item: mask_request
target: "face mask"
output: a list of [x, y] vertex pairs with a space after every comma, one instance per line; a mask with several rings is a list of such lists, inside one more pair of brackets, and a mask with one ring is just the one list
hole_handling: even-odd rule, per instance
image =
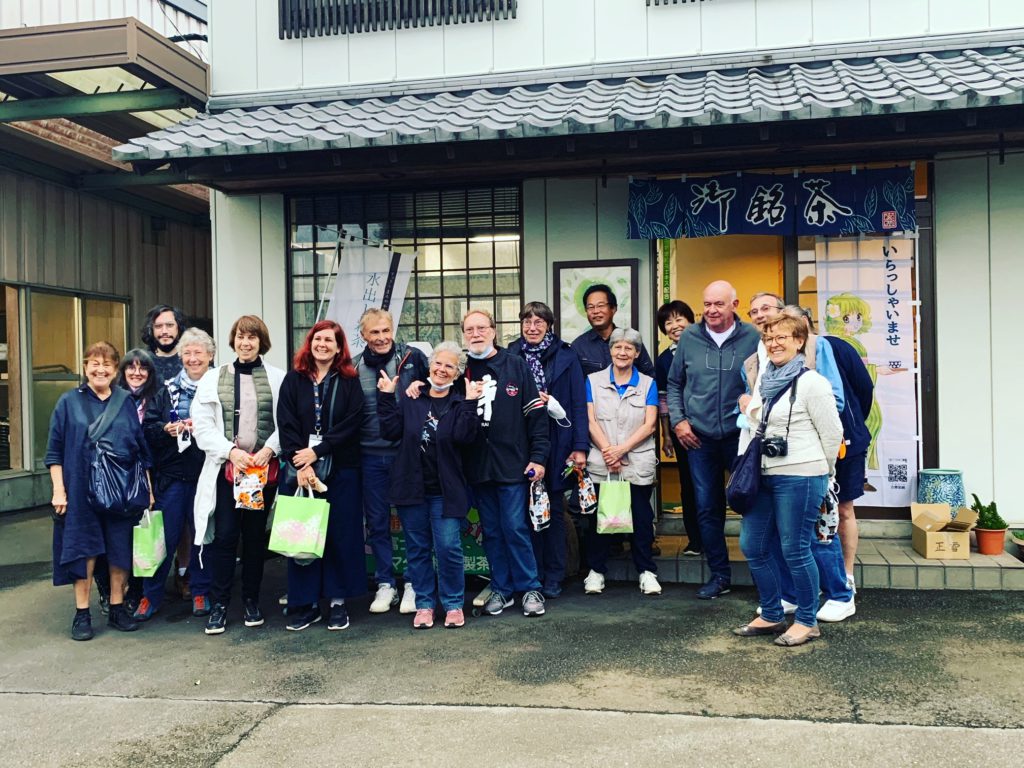
[[479, 353], [474, 352], [471, 350], [467, 350], [467, 355], [474, 359], [481, 360], [489, 357], [495, 350], [494, 345], [489, 345], [485, 350]]
[[440, 392], [446, 391], [453, 386], [454, 382], [450, 382], [446, 384], [438, 384], [434, 382], [432, 378], [428, 376], [428, 382], [430, 383], [432, 390]]

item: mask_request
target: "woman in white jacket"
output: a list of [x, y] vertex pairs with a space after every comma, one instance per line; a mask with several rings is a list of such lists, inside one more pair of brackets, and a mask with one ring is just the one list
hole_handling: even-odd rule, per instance
[[[821, 635], [817, 623], [819, 576], [811, 548], [816, 538], [815, 525], [835, 464], [843, 432], [830, 382], [816, 372], [805, 368], [804, 348], [809, 334], [803, 321], [783, 315], [763, 327], [763, 342], [769, 358], [746, 414], [752, 426], [767, 420], [762, 448], [759, 496], [750, 511], [743, 517], [740, 545], [759, 593], [761, 615], [733, 632], [739, 636], [778, 635], [774, 643], [783, 646], [801, 645]], [[794, 624], [787, 629], [781, 600], [779, 562], [770, 555], [779, 542], [796, 591], [797, 605]]]
[[[268, 328], [259, 317], [244, 314], [231, 327], [229, 344], [237, 356], [236, 360], [207, 372], [201, 379], [191, 409], [194, 438], [207, 457], [199, 478], [194, 509], [196, 544], [203, 545], [204, 566], [211, 569], [210, 597], [213, 604], [205, 630], [206, 634], [224, 633], [239, 537], [242, 541], [242, 592], [245, 626], [261, 626], [264, 620], [258, 604], [266, 549], [266, 525], [276, 488], [277, 458], [280, 448], [276, 420], [276, 406], [284, 371], [265, 364], [261, 357], [271, 348]], [[227, 474], [246, 478], [244, 483], [233, 482]], [[253, 472], [253, 468], [266, 468], [266, 476]]]

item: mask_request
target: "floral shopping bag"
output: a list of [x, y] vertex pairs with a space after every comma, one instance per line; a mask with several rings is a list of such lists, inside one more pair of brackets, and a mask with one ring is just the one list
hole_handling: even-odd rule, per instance
[[600, 483], [596, 524], [598, 534], [625, 533], [633, 533], [633, 528], [631, 509], [631, 503], [630, 484], [626, 481], [610, 479]]
[[311, 489], [306, 489], [308, 495], [301, 495], [301, 490], [294, 496], [279, 495], [275, 503], [273, 521], [269, 543], [269, 549], [286, 556], [302, 560], [321, 558], [324, 551], [329, 514], [329, 504], [326, 499], [315, 498]]
[[162, 510], [146, 510], [138, 524], [133, 527], [133, 575], [137, 577], [153, 577], [166, 557], [166, 546]]

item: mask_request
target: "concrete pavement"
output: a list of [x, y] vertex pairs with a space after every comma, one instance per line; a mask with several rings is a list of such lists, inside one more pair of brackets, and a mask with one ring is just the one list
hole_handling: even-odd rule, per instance
[[[351, 602], [352, 628], [328, 633], [321, 623], [301, 633], [288, 633], [273, 601], [285, 588], [283, 562], [268, 562], [263, 604], [269, 620], [262, 628], [243, 628], [236, 603], [225, 636], [207, 637], [182, 601], [171, 602], [138, 632], [126, 636], [107, 629], [95, 607], [96, 639], [76, 644], [67, 637], [73, 609], [70, 589], [50, 587], [46, 562], [0, 564], [0, 765], [277, 765], [306, 763], [372, 765], [650, 765], [684, 759], [692, 765], [926, 765], [1016, 765], [1024, 717], [1024, 595], [1016, 593], [861, 591], [855, 618], [823, 629], [823, 639], [798, 649], [778, 649], [766, 638], [740, 639], [727, 631], [753, 616], [754, 592], [744, 588], [713, 602], [695, 601], [692, 586], [668, 585], [661, 597], [643, 597], [633, 584], [612, 584], [601, 596], [584, 596], [577, 582], [537, 620], [511, 610], [501, 617], [470, 619], [462, 630], [414, 631], [407, 615], [369, 616], [366, 599]], [[0, 551], [16, 550], [0, 517]]]

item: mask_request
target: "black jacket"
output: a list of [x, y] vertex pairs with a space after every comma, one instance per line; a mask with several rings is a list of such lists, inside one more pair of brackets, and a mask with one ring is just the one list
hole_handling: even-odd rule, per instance
[[161, 490], [165, 489], [171, 481], [181, 480], [197, 482], [205, 460], [205, 454], [192, 438], [187, 449], [179, 454], [176, 438], [166, 433], [163, 427], [168, 423], [171, 406], [171, 398], [167, 387], [160, 387], [156, 395], [149, 400], [146, 407], [143, 423], [143, 431], [153, 459], [153, 471], [155, 475], [155, 485]]
[[[425, 497], [420, 445], [422, 429], [431, 405], [436, 400], [425, 393], [416, 399], [404, 397], [396, 398], [395, 394], [378, 392], [377, 410], [382, 438], [401, 442], [390, 474], [389, 500], [395, 505], [410, 505], [422, 503]], [[472, 442], [476, 436], [479, 423], [475, 401], [467, 401], [459, 392], [451, 392], [451, 408], [438, 421], [436, 434], [438, 469], [443, 501], [442, 517], [465, 518], [469, 505], [461, 447]]]
[[465, 378], [471, 381], [483, 380], [488, 370], [493, 371], [497, 383], [489, 421], [485, 418], [485, 396], [475, 401], [482, 420], [475, 441], [464, 453], [466, 473], [469, 483], [519, 483], [528, 480], [523, 473], [530, 462], [545, 465], [550, 451], [546, 409], [539, 397], [535, 382], [524, 359], [509, 354], [505, 349], [498, 349], [495, 355], [485, 360], [468, 359]]
[[[362, 419], [364, 396], [357, 377], [346, 378], [332, 372], [328, 378], [322, 397], [322, 441], [314, 450], [319, 458], [333, 453], [333, 472], [342, 467], [351, 468], [360, 466], [359, 432]], [[277, 413], [278, 432], [281, 446], [281, 459], [291, 465], [294, 453], [309, 446], [309, 436], [315, 432], [315, 417], [312, 379], [292, 369], [285, 376], [278, 396]], [[331, 400], [336, 390], [332, 416], [330, 412]]]
[[824, 336], [832, 348], [844, 391], [845, 405], [840, 417], [844, 431], [844, 440], [848, 441], [847, 448], [847, 456], [853, 456], [865, 452], [870, 445], [871, 437], [865, 422], [872, 406], [874, 385], [863, 361], [852, 345], [840, 338], [833, 336]]
[[[595, 329], [591, 328], [571, 342], [571, 347], [579, 357], [584, 377], [609, 367], [611, 363], [610, 347], [607, 340], [601, 337]], [[641, 344], [641, 351], [635, 365], [639, 371], [653, 378], [655, 374], [655, 367], [645, 346]]]

